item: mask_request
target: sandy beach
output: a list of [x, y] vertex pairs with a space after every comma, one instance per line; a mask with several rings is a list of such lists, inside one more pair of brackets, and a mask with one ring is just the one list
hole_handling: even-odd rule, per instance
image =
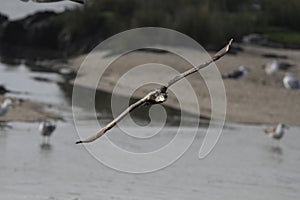
[[[293, 65], [288, 71], [293, 73], [300, 80], [300, 72], [298, 64], [300, 61], [300, 50], [278, 49], [262, 47], [239, 45], [243, 50], [235, 54], [228, 54], [216, 63], [221, 75], [237, 69], [241, 65], [246, 66], [249, 70], [248, 76], [240, 80], [232, 80], [228, 79], [224, 80], [225, 92], [227, 101], [226, 112], [226, 121], [229, 122], [251, 124], [275, 124], [279, 122], [297, 126], [300, 126], [300, 92], [293, 90], [288, 90], [284, 88], [282, 81], [285, 71], [279, 71], [275, 74], [271, 76], [266, 74], [263, 67], [264, 64], [275, 59], [262, 56], [266, 54], [287, 58], [277, 60], [286, 62]], [[149, 63], [157, 63], [172, 67], [180, 73], [192, 67], [187, 61], [174, 54], [142, 51], [136, 51], [120, 57], [116, 60], [104, 71], [98, 84], [96, 89], [110, 93], [115, 89], [117, 83], [124, 74], [138, 66]], [[196, 103], [188, 97], [190, 89], [179, 82], [170, 89], [170, 93], [168, 99], [164, 104], [172, 108], [186, 112], [198, 116], [199, 112], [201, 117], [206, 118], [211, 118], [211, 102], [210, 95], [205, 80], [213, 80], [208, 73], [207, 77], [202, 77], [202, 70], [200, 74], [196, 74], [188, 77], [187, 79], [191, 85], [197, 97]], [[10, 112], [6, 115], [0, 118], [1, 121], [39, 121], [46, 118], [61, 119], [61, 116], [46, 111], [52, 105], [30, 100], [20, 101], [14, 100], [14, 104]], [[129, 74], [127, 78], [127, 84], [119, 84], [114, 92], [119, 95], [126, 96], [140, 83], [152, 76], [159, 76], [162, 84], [174, 76], [167, 73], [169, 72], [156, 68], [150, 73]], [[107, 66], [101, 65], [101, 61], [108, 59], [106, 53], [100, 52], [90, 54], [91, 59], [85, 63], [85, 67], [83, 73], [78, 75], [76, 83], [85, 88], [92, 88], [91, 83], [95, 78], [99, 78], [97, 73], [92, 73], [98, 68], [104, 68]], [[135, 98], [140, 98], [153, 89], [158, 87], [158, 85], [146, 84], [136, 90], [132, 95]], [[82, 55], [75, 58], [70, 59], [69, 64], [73, 70], [78, 71], [80, 67], [87, 55]], [[184, 106], [180, 106], [178, 100], [172, 91], [177, 91], [180, 95], [184, 96], [183, 101]], [[3, 96], [0, 96], [0, 102], [3, 102]], [[197, 104], [201, 107], [196, 111]], [[191, 51], [191, 56], [196, 52]]]
[[[222, 75], [236, 69], [241, 65], [246, 66], [249, 70], [248, 76], [241, 80], [224, 80], [227, 99], [226, 116], [226, 121], [231, 122], [251, 124], [275, 124], [280, 122], [292, 125], [300, 125], [300, 92], [293, 90], [288, 90], [284, 88], [282, 81], [285, 71], [280, 71], [272, 76], [266, 75], [263, 66], [266, 63], [275, 59], [264, 55], [278, 56], [283, 58], [277, 59], [294, 65], [288, 71], [293, 73], [300, 80], [300, 72], [298, 64], [300, 61], [300, 50], [278, 49], [263, 47], [239, 45], [244, 50], [234, 54], [229, 54], [224, 56], [221, 60], [216, 63]], [[102, 76], [97, 88], [108, 92], [112, 92], [117, 82], [124, 74], [136, 66], [148, 63], [158, 63], [170, 66], [179, 72], [183, 72], [187, 69], [191, 68], [191, 65], [183, 59], [176, 55], [168, 53], [155, 53], [151, 52], [137, 51], [121, 56], [107, 68]], [[210, 118], [211, 110], [210, 94], [202, 77], [198, 75], [189, 76], [187, 80], [191, 83], [199, 101], [201, 117]], [[77, 83], [82, 86], [90, 88], [91, 80], [94, 80], [98, 74], [93, 73], [96, 68], [107, 67], [100, 64], [102, 59], [107, 59], [101, 51], [90, 56], [96, 59], [90, 59], [85, 64], [85, 70], [77, 79]], [[77, 71], [87, 55], [83, 55], [70, 60], [70, 65]], [[185, 98], [185, 107], [181, 107], [180, 109], [192, 114], [198, 114], [194, 104], [189, 104], [189, 98]], [[136, 91], [133, 96], [137, 98], [142, 97], [154, 87], [153, 85], [148, 85]], [[168, 99], [164, 104], [179, 110], [179, 105], [175, 96], [171, 94]], [[148, 74], [134, 74], [128, 78], [130, 82], [137, 83], [142, 81]], [[122, 89], [118, 91], [118, 94], [126, 96], [134, 85], [122, 85]], [[164, 77], [170, 77], [170, 75], [158, 70], [152, 73]], [[179, 84], [173, 87], [179, 87], [184, 97], [186, 89]]]

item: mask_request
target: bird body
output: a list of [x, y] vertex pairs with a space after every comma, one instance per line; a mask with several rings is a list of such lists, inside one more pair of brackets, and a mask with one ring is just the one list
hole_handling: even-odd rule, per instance
[[11, 99], [5, 99], [5, 100], [0, 106], [0, 116], [4, 116], [9, 110], [12, 103]]
[[[82, 4], [86, 3], [85, 2], [85, 0], [31, 0], [31, 1], [39, 3], [50, 3], [55, 2], [66, 1], [70, 1]], [[22, 0], [20, 1], [26, 2], [30, 1], [28, 0]]]
[[300, 81], [295, 78], [291, 73], [286, 73], [286, 74], [283, 79], [283, 83], [285, 88], [290, 89], [295, 89], [300, 90]]
[[280, 123], [281, 124], [276, 125], [278, 126], [272, 127], [265, 129], [265, 132], [268, 136], [278, 140], [282, 138], [284, 134], [285, 129], [289, 127], [284, 124]]
[[266, 74], [271, 75], [275, 74], [279, 69], [279, 64], [277, 60], [274, 60], [265, 64], [265, 70]]
[[[55, 129], [56, 129], [56, 125], [49, 121], [45, 120], [46, 121], [41, 122], [39, 126], [39, 131], [41, 135], [45, 138], [48, 138], [48, 141], [50, 137]], [[47, 144], [47, 141], [46, 142]]]
[[240, 65], [239, 69], [236, 70], [227, 74], [222, 76], [225, 79], [240, 79], [247, 75], [248, 71], [246, 68], [247, 67], [241, 66]]

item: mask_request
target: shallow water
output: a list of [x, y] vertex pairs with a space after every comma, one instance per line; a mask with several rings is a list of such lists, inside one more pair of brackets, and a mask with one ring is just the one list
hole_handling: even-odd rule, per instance
[[30, 14], [32, 14], [39, 11], [49, 10], [58, 12], [62, 12], [63, 11], [67, 8], [72, 8], [75, 6], [79, 6], [76, 4], [71, 2], [65, 1], [66, 2], [46, 3], [41, 3], [27, 2], [23, 2], [20, 0], [1, 0], [0, 13], [7, 15], [11, 20], [19, 19], [24, 17]]
[[[73, 87], [69, 83], [67, 78], [62, 75], [55, 72], [48, 72], [52, 70], [46, 70], [38, 71], [36, 67], [35, 68], [22, 64], [15, 64], [15, 65], [0, 63], [0, 85], [4, 85], [9, 90], [14, 92], [10, 93], [6, 93], [6, 97], [20, 98], [48, 104], [60, 107], [63, 106], [68, 110], [73, 109], [78, 111], [80, 119], [89, 119], [94, 115], [91, 111], [86, 109], [91, 100], [87, 100], [86, 98], [81, 98], [82, 99], [72, 106], [72, 93]], [[101, 119], [112, 120], [111, 105], [111, 94], [103, 91], [96, 91], [95, 104], [98, 115]], [[195, 123], [195, 117], [189, 114], [184, 114], [184, 118], [181, 120], [180, 112], [166, 107], [167, 117], [167, 124], [172, 126], [177, 125], [181, 122], [186, 123], [184, 124]], [[150, 107], [143, 107], [131, 113], [131, 115], [135, 121], [141, 125], [148, 125], [150, 118], [144, 113], [148, 111]], [[116, 95], [117, 101], [124, 101], [128, 99], [118, 95]], [[81, 88], [81, 93], [83, 97], [88, 89], [85, 88]], [[73, 120], [69, 113], [61, 113], [71, 117], [69, 120]]]
[[[299, 128], [292, 128], [279, 144], [262, 134], [263, 127], [232, 125], [224, 130], [220, 140], [212, 152], [207, 158], [200, 161], [197, 157], [204, 129], [200, 129], [197, 137], [190, 149], [176, 162], [167, 168], [151, 173], [138, 175], [122, 173], [111, 169], [98, 162], [81, 146], [75, 145], [74, 142], [78, 137], [74, 128], [71, 124], [59, 123], [57, 130], [51, 139], [51, 147], [40, 147], [41, 139], [37, 132], [37, 124], [31, 124], [13, 123], [13, 129], [6, 129], [0, 133], [0, 155], [1, 159], [0, 166], [0, 199], [96, 199], [197, 199], [201, 198], [206, 199], [298, 199], [300, 195], [300, 153], [300, 144]], [[157, 139], [170, 139], [171, 135], [167, 134]], [[114, 134], [118, 129], [113, 129]], [[91, 132], [94, 127], [90, 127]]]
[[[54, 73], [49, 73], [32, 71], [27, 67], [23, 64], [12, 66], [0, 63], [0, 84], [3, 84], [8, 89], [17, 93], [11, 93], [7, 96], [14, 97], [23, 98], [45, 103], [60, 104], [66, 104], [66, 101], [64, 97], [64, 93], [61, 90], [58, 84], [59, 83], [64, 81], [63, 77], [58, 74]], [[48, 81], [39, 81], [35, 80], [36, 77], [44, 79]]]

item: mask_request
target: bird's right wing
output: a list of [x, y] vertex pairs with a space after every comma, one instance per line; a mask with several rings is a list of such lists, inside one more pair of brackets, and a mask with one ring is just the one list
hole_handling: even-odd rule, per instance
[[86, 139], [77, 141], [76, 144], [84, 143], [88, 143], [93, 141], [105, 134], [106, 132], [112, 128], [122, 119], [133, 110], [138, 107], [144, 104], [149, 98], [149, 97], [152, 93], [151, 92], [144, 97], [131, 105], [125, 110], [117, 117], [104, 127], [99, 130], [94, 134], [87, 138]]

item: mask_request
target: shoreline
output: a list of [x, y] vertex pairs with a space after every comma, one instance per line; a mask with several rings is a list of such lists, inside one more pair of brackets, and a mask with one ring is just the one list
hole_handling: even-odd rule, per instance
[[[249, 46], [237, 44], [240, 50], [232, 54], [227, 54], [215, 64], [222, 75], [236, 69], [241, 65], [245, 65], [250, 71], [244, 79], [240, 80], [224, 80], [227, 103], [225, 122], [254, 125], [283, 123], [293, 126], [300, 126], [300, 104], [300, 93], [293, 90], [288, 90], [283, 87], [282, 78], [286, 72], [280, 71], [273, 76], [266, 75], [262, 66], [276, 56], [278, 60], [290, 63], [295, 66], [288, 69], [300, 80], [300, 70], [297, 63], [300, 63], [300, 50], [288, 49], [279, 49], [257, 46]], [[170, 66], [179, 72], [182, 72], [192, 67], [187, 61], [173, 54], [164, 52], [148, 51], [136, 51], [122, 56], [113, 62], [105, 71], [97, 87], [97, 90], [112, 93], [121, 77], [136, 66], [149, 63], [158, 63]], [[198, 116], [207, 119], [211, 119], [211, 99], [204, 79], [199, 74], [190, 76], [187, 79], [191, 84], [196, 94], [200, 107], [200, 111], [195, 109], [195, 102], [191, 102], [188, 97], [183, 100], [184, 106], [180, 106], [176, 97], [173, 93], [173, 89], [178, 90], [180, 95], [187, 96], [187, 89], [179, 83], [171, 88], [168, 100], [163, 104], [177, 111], [181, 110], [194, 116]], [[61, 120], [61, 116], [45, 111], [49, 105], [25, 100], [5, 116], [0, 118], [0, 121], [39, 121], [48, 117]], [[80, 87], [91, 89], [91, 83], [95, 78], [99, 78], [97, 73], [94, 73], [95, 69], [106, 67], [101, 65], [102, 61], [110, 58], [106, 53], [98, 52], [91, 56], [92, 60], [86, 63], [86, 67], [84, 73], [78, 74], [77, 82]], [[68, 62], [58, 60], [38, 61], [35, 66], [37, 69], [55, 71], [59, 73], [61, 69], [69, 69], [67, 73], [75, 74], [86, 57], [86, 54], [69, 59]], [[153, 76], [162, 77], [162, 84], [173, 75], [162, 73], [160, 69], [156, 69], [147, 74], [142, 73], [129, 76], [127, 84], [119, 85], [116, 94], [124, 97], [128, 96], [137, 83], [147, 80]], [[141, 87], [135, 91], [132, 97], [138, 99], [142, 97], [155, 87], [159, 86], [154, 84]], [[0, 96], [1, 103], [4, 96]], [[190, 51], [191, 55], [196, 52]], [[209, 81], [211, 77], [207, 77]]]
[[[300, 80], [300, 71], [297, 63], [300, 63], [300, 50], [286, 49], [277, 49], [265, 47], [239, 45], [243, 50], [234, 55], [230, 53], [226, 55], [216, 63], [221, 74], [227, 73], [238, 68], [241, 65], [245, 65], [250, 71], [247, 77], [241, 80], [224, 80], [227, 99], [227, 106], [226, 121], [235, 123], [254, 124], [270, 124], [285, 123], [294, 126], [300, 126], [300, 105], [296, 102], [300, 102], [300, 93], [297, 91], [284, 89], [282, 82], [282, 78], [286, 72], [280, 71], [272, 77], [266, 75], [262, 66], [266, 63], [274, 59], [263, 55], [277, 55], [282, 58], [281, 60], [295, 65], [289, 70]], [[181, 72], [191, 67], [187, 62], [177, 56], [168, 53], [161, 54], [150, 52], [133, 52], [122, 56], [110, 65], [103, 75], [97, 87], [98, 90], [102, 90], [108, 92], [112, 92], [117, 82], [123, 74], [134, 67], [142, 64], [154, 62], [171, 66], [176, 70]], [[206, 86], [201, 79], [201, 77], [193, 76], [186, 78], [195, 88], [197, 96], [200, 100], [201, 117], [210, 118], [211, 111], [210, 102], [210, 95], [207, 90]], [[78, 75], [77, 82], [81, 87], [91, 88], [90, 84], [93, 79], [97, 78], [94, 72], [96, 67], [101, 67], [101, 60], [106, 58], [99, 52], [92, 56], [94, 61], [85, 62], [86, 66], [83, 74]], [[73, 70], [77, 71], [87, 55], [82, 55], [69, 60]], [[133, 98], [141, 98], [154, 87], [148, 86], [134, 92]], [[179, 105], [174, 96], [170, 95], [168, 99], [164, 104], [175, 109], [179, 109]], [[117, 94], [126, 96], [131, 89], [129, 85], [121, 85], [122, 89]], [[142, 82], [143, 74], [139, 74], [131, 78], [129, 82]], [[181, 109], [191, 114], [195, 114], [195, 110], [192, 104]], [[160, 70], [153, 73], [159, 74]], [[165, 73], [163, 76], [168, 77]]]
[[[12, 100], [12, 104], [10, 109], [5, 115], [0, 117], [0, 122], [38, 122], [50, 118], [54, 120], [63, 120], [62, 116], [46, 111], [46, 109], [51, 107], [51, 105], [47, 105], [42, 103], [35, 102], [33, 101], [20, 99], [12, 98], [8, 97]], [[0, 95], [0, 102], [4, 102], [4, 96]]]

